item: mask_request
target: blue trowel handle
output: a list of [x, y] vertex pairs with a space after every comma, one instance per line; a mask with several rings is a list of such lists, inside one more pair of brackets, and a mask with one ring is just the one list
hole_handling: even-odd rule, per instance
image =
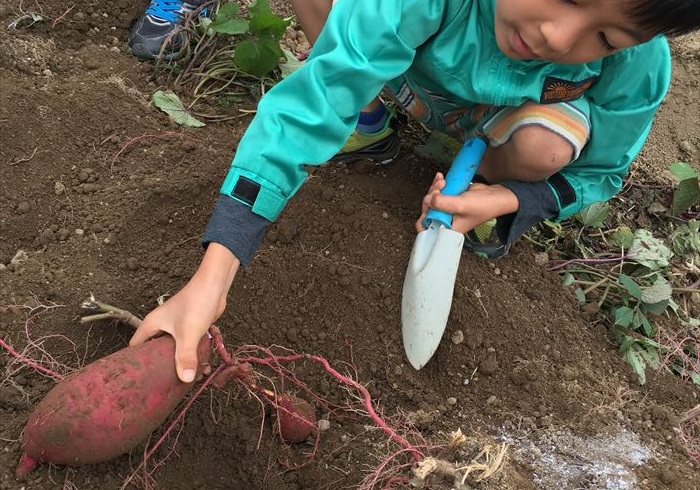
[[[471, 138], [465, 142], [455, 158], [446, 176], [446, 185], [440, 194], [451, 196], [455, 196], [464, 192], [468, 187], [479, 165], [481, 159], [487, 147], [485, 141], [480, 138]], [[427, 229], [432, 222], [438, 222], [447, 228], [451, 228], [452, 220], [452, 214], [434, 209], [430, 209], [427, 214], [423, 224]]]

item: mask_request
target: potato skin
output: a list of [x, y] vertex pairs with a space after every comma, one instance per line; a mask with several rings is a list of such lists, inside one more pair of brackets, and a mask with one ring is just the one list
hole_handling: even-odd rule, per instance
[[[174, 360], [175, 344], [173, 337], [166, 335], [136, 346], [125, 348], [90, 364], [58, 383], [33, 410], [23, 433], [23, 457], [16, 471], [16, 477], [21, 478], [40, 462], [75, 465], [103, 462], [129, 451], [148, 438], [151, 432], [164, 422], [194, 385], [181, 382], [177, 377]], [[200, 371], [208, 364], [211, 353], [211, 342], [204, 336], [198, 347]]]

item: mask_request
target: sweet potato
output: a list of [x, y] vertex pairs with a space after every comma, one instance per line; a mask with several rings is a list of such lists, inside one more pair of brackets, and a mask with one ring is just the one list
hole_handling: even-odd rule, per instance
[[288, 443], [297, 443], [306, 440], [312, 433], [316, 426], [317, 418], [315, 412], [311, 406], [307, 401], [291, 395], [281, 395], [278, 400], [277, 417], [277, 421], [281, 438]]
[[[57, 384], [34, 409], [23, 432], [23, 453], [16, 470], [16, 478], [22, 478], [42, 462], [71, 465], [79, 465], [103, 462], [129, 451], [148, 438], [149, 434], [164, 422], [193, 386], [179, 381], [174, 364], [175, 343], [172, 337], [166, 335], [139, 345], [125, 348], [90, 364]], [[200, 370], [208, 363], [211, 352], [210, 340], [204, 337], [198, 347]]]

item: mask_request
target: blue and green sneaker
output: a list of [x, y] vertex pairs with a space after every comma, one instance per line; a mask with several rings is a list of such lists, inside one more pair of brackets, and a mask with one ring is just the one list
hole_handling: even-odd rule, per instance
[[477, 226], [472, 230], [465, 234], [464, 248], [480, 257], [490, 259], [496, 259], [504, 257], [508, 254], [510, 248], [510, 244], [503, 244], [498, 237], [496, 230], [496, 225], [497, 221], [495, 218]]
[[352, 133], [345, 144], [337, 154], [329, 160], [330, 162], [345, 163], [361, 160], [368, 160], [372, 161], [377, 165], [385, 165], [391, 163], [398, 155], [400, 151], [400, 144], [398, 136], [398, 119], [395, 112], [391, 109], [387, 107], [388, 115], [384, 126], [380, 131], [370, 134], [363, 133], [356, 130]]
[[148, 60], [154, 60], [159, 59], [172, 60], [178, 57], [186, 45], [187, 41], [187, 35], [180, 27], [184, 22], [185, 18], [204, 4], [208, 0], [151, 0], [150, 4], [146, 10], [136, 22], [130, 32], [128, 44], [130, 53], [141, 59]]

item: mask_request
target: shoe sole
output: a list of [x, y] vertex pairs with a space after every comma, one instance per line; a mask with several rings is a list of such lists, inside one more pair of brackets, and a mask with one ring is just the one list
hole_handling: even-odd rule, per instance
[[510, 245], [488, 246], [490, 245], [473, 245], [465, 241], [463, 249], [483, 259], [497, 260], [506, 257], [510, 250]]
[[146, 61], [155, 61], [159, 60], [168, 61], [172, 61], [180, 56], [181, 52], [167, 52], [160, 56], [159, 53], [154, 55], [153, 53], [146, 49], [142, 49], [140, 44], [136, 44], [128, 48], [129, 53], [133, 56], [139, 59]]
[[372, 160], [377, 166], [387, 165], [393, 162], [400, 153], [400, 144], [398, 136], [395, 134], [387, 138], [391, 141], [381, 142], [384, 145], [380, 147], [370, 147], [360, 150], [343, 154], [337, 154], [328, 161], [335, 163], [348, 163], [361, 160]]

